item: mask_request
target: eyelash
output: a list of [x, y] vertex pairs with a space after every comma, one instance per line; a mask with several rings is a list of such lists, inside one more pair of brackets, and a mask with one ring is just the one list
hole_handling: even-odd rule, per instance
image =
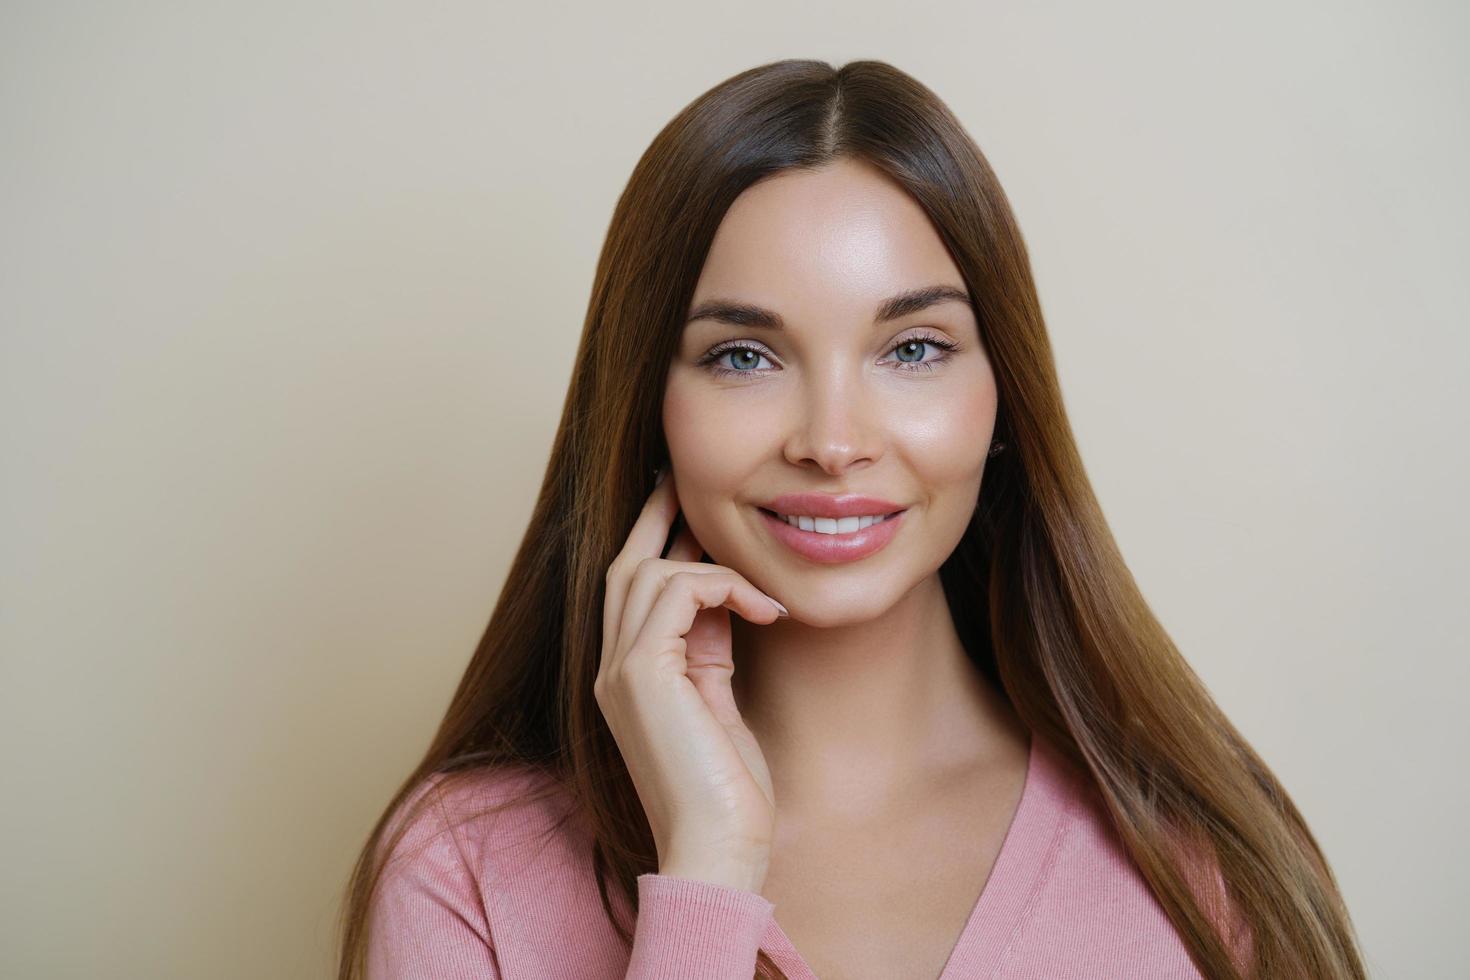
[[[722, 367], [714, 363], [725, 354], [738, 350], [748, 350], [764, 356], [769, 356], [770, 351], [746, 341], [731, 341], [717, 345], [709, 351], [696, 363], [719, 376], [751, 376], [767, 372], [753, 369], [743, 370]], [[956, 351], [961, 349], [959, 344], [933, 334], [922, 334], [909, 337], [894, 346], [893, 350], [912, 343], [926, 343], [945, 352], [944, 356], [930, 360], [914, 362], [898, 362], [904, 371], [933, 371], [938, 364], [946, 363]]]

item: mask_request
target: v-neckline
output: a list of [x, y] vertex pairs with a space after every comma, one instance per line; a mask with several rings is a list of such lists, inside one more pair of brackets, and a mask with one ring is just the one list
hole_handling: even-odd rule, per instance
[[[937, 980], [990, 976], [1001, 961], [1013, 932], [1022, 922], [1034, 894], [1045, 881], [1061, 838], [1069, 808], [1061, 762], [1047, 743], [1032, 732], [1029, 739], [1027, 768], [1021, 796], [991, 870]], [[760, 946], [791, 980], [819, 980], [773, 915]]]

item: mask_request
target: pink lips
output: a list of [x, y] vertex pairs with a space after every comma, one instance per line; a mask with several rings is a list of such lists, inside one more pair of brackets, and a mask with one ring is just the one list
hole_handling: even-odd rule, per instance
[[854, 532], [832, 534], [802, 530], [789, 524], [764, 507], [760, 508], [763, 521], [774, 536], [800, 555], [814, 562], [832, 564], [858, 560], [879, 551], [892, 539], [906, 511], [897, 503], [870, 497], [804, 493], [783, 495], [773, 499], [766, 507], [779, 513], [831, 518], [882, 514], [887, 515], [883, 521]]
[[783, 494], [760, 505], [767, 509], [781, 514], [836, 518], [854, 516], [888, 514], [904, 509], [902, 505], [884, 499], [855, 494], [839, 495], [809, 492]]

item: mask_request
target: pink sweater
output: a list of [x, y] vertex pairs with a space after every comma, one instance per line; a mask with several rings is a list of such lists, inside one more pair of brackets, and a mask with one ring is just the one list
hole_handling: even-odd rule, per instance
[[[591, 863], [590, 838], [576, 820], [555, 829], [554, 819], [566, 810], [549, 801], [458, 824], [462, 816], [546, 778], [529, 770], [480, 775], [471, 788], [442, 795], [411, 827], [385, 872], [371, 914], [368, 960], [369, 980], [574, 980], [670, 978], [752, 980], [758, 947], [766, 951], [791, 980], [817, 980], [777, 921], [775, 906], [757, 892], [651, 873], [638, 877], [639, 914], [610, 886], [609, 895], [621, 921], [633, 927], [632, 954], [619, 940], [603, 911]], [[1033, 737], [1025, 787], [1001, 850], [939, 979], [1059, 980], [1066, 978], [1200, 978], [1181, 941], [1114, 834], [1094, 790], [1043, 739]]]

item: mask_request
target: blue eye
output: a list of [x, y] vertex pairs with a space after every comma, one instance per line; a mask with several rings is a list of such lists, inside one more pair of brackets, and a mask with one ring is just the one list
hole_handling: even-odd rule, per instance
[[[715, 346], [695, 363], [720, 376], [750, 376], [769, 372], [755, 369], [759, 360], [770, 353], [763, 347], [748, 341], [732, 341]], [[931, 334], [908, 337], [892, 349], [899, 352], [900, 360], [896, 362], [902, 371], [933, 371], [937, 365], [945, 362], [961, 347], [953, 341]], [[940, 357], [924, 356], [925, 344], [944, 352]], [[718, 363], [725, 355], [733, 355], [732, 367], [726, 367]]]

